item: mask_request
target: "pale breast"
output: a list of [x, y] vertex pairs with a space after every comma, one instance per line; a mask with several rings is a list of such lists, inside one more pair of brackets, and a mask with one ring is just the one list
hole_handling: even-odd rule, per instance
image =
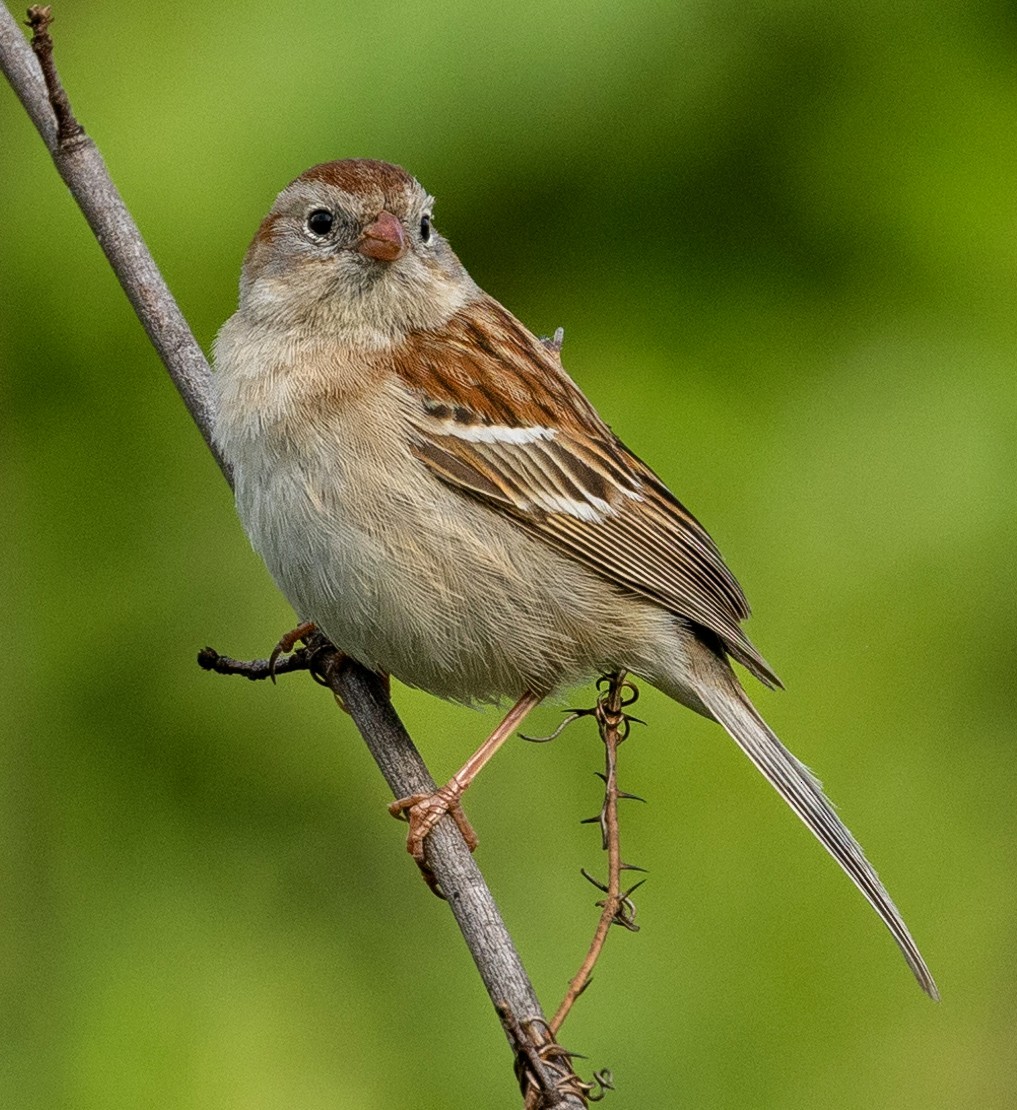
[[581, 681], [607, 666], [629, 663], [669, 631], [669, 622], [660, 608], [623, 599], [618, 589], [471, 498], [437, 480], [411, 452], [407, 405], [413, 403], [400, 385], [382, 378], [373, 363], [359, 372], [374, 377], [371, 389], [358, 389], [350, 367], [318, 376], [285, 374], [282, 369], [254, 374], [220, 362], [217, 440], [234, 468], [238, 511], [251, 542], [301, 618], [313, 620], [339, 648], [366, 665], [442, 696], [466, 701], [516, 697], [525, 689], [544, 691]]

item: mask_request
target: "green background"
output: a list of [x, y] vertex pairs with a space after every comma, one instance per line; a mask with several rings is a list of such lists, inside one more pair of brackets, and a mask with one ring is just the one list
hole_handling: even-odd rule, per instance
[[[940, 984], [942, 1004], [927, 1001], [864, 901], [717, 729], [647, 690], [639, 707], [648, 724], [623, 751], [622, 785], [649, 800], [624, 812], [624, 856], [651, 871], [638, 897], [640, 934], [617, 932], [562, 1041], [616, 1075], [607, 1106], [633, 1108], [983, 1108], [1015, 1105], [1014, 439], [1017, 246], [1017, 13], [1013, 3], [663, 2], [72, 4], [57, 6], [57, 56], [68, 89], [204, 348], [233, 309], [241, 254], [276, 192], [310, 163], [356, 154], [406, 165], [438, 198], [436, 221], [481, 284], [542, 335], [566, 327], [565, 364], [618, 432], [708, 525], [755, 605], [749, 631], [789, 689], [752, 695], [794, 751], [817, 770], [901, 907]], [[386, 789], [350, 723], [305, 676], [262, 687], [200, 673], [193, 655], [206, 642], [235, 655], [263, 655], [293, 619], [236, 524], [227, 490], [13, 93], [0, 91], [0, 320], [4, 669], [0, 758], [0, 1105], [20, 1108], [507, 1108], [519, 1105], [504, 1039], [445, 907], [425, 891], [385, 810]], [[581, 723], [551, 746], [511, 743], [467, 798], [483, 866], [541, 995], [552, 1009], [594, 928], [594, 893], [577, 871], [604, 867], [588, 817], [599, 805], [595, 732]], [[448, 775], [494, 721], [397, 686], [394, 700], [437, 776]], [[559, 714], [550, 706], [532, 724], [548, 732]]]

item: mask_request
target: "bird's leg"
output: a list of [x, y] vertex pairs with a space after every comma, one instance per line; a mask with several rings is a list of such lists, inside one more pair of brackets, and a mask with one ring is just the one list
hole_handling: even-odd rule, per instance
[[389, 812], [395, 817], [403, 817], [409, 822], [410, 828], [407, 839], [407, 848], [421, 868], [425, 869], [423, 845], [427, 836], [446, 813], [452, 816], [471, 851], [477, 846], [477, 838], [460, 805], [460, 797], [476, 776], [528, 714], [541, 701], [543, 696], [527, 692], [517, 701], [494, 731], [448, 782], [432, 794], [416, 794], [395, 801], [389, 807]]

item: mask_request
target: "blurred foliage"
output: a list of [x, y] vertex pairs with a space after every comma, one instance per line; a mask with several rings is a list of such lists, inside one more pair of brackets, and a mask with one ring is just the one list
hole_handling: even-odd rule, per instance
[[[996, 1108], [1015, 1105], [1014, 522], [1017, 229], [1017, 10], [1012, 3], [650, 0], [481, 3], [125, 4], [59, 4], [57, 57], [76, 110], [101, 149], [202, 343], [232, 311], [245, 243], [278, 190], [310, 163], [362, 154], [404, 163], [438, 196], [437, 220], [478, 281], [543, 335], [566, 326], [565, 363], [619, 432], [708, 524], [757, 607], [750, 632], [789, 686], [757, 701], [793, 749], [819, 771], [896, 897], [938, 978], [945, 1001], [929, 1004], [864, 902], [718, 731], [648, 690], [639, 706], [649, 723], [623, 751], [623, 785], [651, 801], [626, 813], [625, 856], [652, 872], [639, 897], [641, 934], [616, 936], [563, 1041], [616, 1073], [612, 1107]], [[0, 365], [6, 673], [1, 691], [0, 1104], [21, 1110], [158, 1107], [442, 1108], [518, 1106], [503, 1038], [445, 908], [429, 896], [403, 852], [381, 780], [347, 719], [308, 681], [290, 677], [273, 690], [199, 673], [192, 657], [205, 641], [236, 654], [262, 655], [292, 619], [242, 535], [223, 484], [14, 95], [0, 94], [4, 173], [0, 177]], [[581, 723], [549, 747], [511, 744], [468, 797], [483, 864], [541, 994], [552, 1008], [594, 927], [593, 895], [577, 868], [601, 868], [594, 832], [577, 824], [598, 807], [594, 731]], [[437, 775], [451, 772], [492, 720], [398, 687], [394, 698]]]

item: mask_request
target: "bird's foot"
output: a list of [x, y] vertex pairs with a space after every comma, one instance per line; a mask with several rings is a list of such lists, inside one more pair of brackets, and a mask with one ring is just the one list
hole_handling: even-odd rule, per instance
[[317, 626], [311, 621], [302, 623], [282, 636], [272, 651], [269, 657], [269, 674], [273, 683], [275, 682], [275, 673], [277, 661], [281, 655], [291, 653], [298, 642], [305, 639], [317, 630]]
[[[397, 800], [389, 805], [389, 813], [398, 818], [407, 820], [410, 827], [407, 839], [407, 849], [427, 878], [430, 873], [424, 857], [424, 841], [441, 819], [447, 814], [453, 818], [471, 853], [477, 847], [478, 839], [460, 804], [460, 799], [465, 787], [454, 778], [431, 794], [419, 793]], [[433, 887], [432, 878], [427, 881]]]

